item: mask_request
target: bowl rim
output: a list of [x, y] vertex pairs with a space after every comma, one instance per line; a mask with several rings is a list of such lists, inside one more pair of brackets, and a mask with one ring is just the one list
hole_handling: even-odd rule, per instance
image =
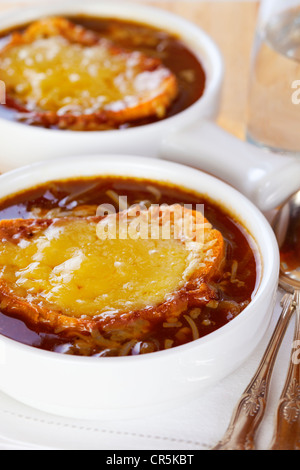
[[[205, 108], [212, 98], [221, 87], [224, 77], [224, 61], [222, 53], [216, 43], [204, 30], [194, 23], [176, 14], [155, 6], [143, 4], [136, 4], [129, 1], [116, 0], [109, 4], [100, 0], [87, 0], [83, 5], [81, 0], [63, 0], [57, 4], [50, 4], [23, 5], [17, 12], [14, 10], [3, 13], [0, 17], [0, 31], [3, 30], [3, 22], [5, 22], [5, 29], [21, 26], [22, 21], [16, 19], [23, 15], [24, 17], [32, 16], [37, 19], [50, 12], [56, 11], [61, 14], [71, 14], [67, 10], [72, 10], [72, 14], [85, 14], [88, 10], [88, 14], [92, 16], [105, 17], [103, 11], [111, 9], [115, 11], [113, 17], [121, 17], [128, 9], [136, 15], [145, 19], [145, 23], [156, 27], [156, 22], [152, 19], [156, 16], [165, 19], [166, 23], [165, 30], [172, 33], [169, 23], [178, 27], [178, 36], [192, 50], [203, 65], [206, 75], [206, 82], [203, 94], [197, 101], [183, 111], [160, 121], [120, 130], [92, 131], [97, 137], [111, 135], [114, 139], [122, 132], [132, 136], [146, 129], [157, 129], [176, 125], [179, 121], [186, 120], [200, 109]], [[49, 134], [50, 130], [54, 137], [63, 134], [67, 136], [82, 136], [82, 132], [69, 130], [49, 129], [27, 125], [28, 132]], [[24, 123], [0, 117], [0, 123], [5, 122], [16, 129], [24, 127]], [[192, 37], [197, 45], [193, 46], [186, 39], [188, 35]], [[132, 21], [140, 22], [144, 21], [137, 19]], [[89, 11], [90, 7], [95, 12]], [[112, 17], [107, 14], [107, 18]]]
[[[245, 219], [245, 209], [251, 214], [251, 224], [258, 223], [258, 227], [263, 231], [263, 237], [259, 240], [254, 236], [250, 227], [246, 228], [258, 248], [260, 261], [262, 268], [259, 281], [254, 295], [250, 303], [239, 315], [223, 326], [203, 337], [177, 347], [149, 354], [124, 357], [89, 357], [66, 355], [59, 353], [40, 349], [20, 342], [0, 334], [0, 345], [11, 347], [18, 351], [62, 363], [72, 363], [94, 365], [99, 368], [102, 364], [114, 366], [127, 364], [131, 365], [138, 361], [160, 361], [171, 357], [175, 358], [187, 352], [218, 341], [221, 336], [225, 337], [230, 331], [235, 329], [249, 317], [255, 307], [260, 301], [268, 287], [272, 289], [278, 285], [279, 269], [279, 250], [275, 235], [267, 219], [253, 203], [233, 187], [213, 176], [196, 169], [181, 164], [154, 158], [115, 154], [107, 156], [112, 169], [109, 173], [96, 173], [96, 168], [92, 168], [90, 176], [118, 176], [118, 163], [128, 166], [132, 168], [141, 165], [143, 169], [155, 166], [155, 171], [159, 171], [160, 169], [185, 172], [207, 181], [208, 186], [218, 185], [222, 194], [226, 193], [239, 201], [229, 211], [236, 217], [237, 221], [241, 220], [243, 228]], [[23, 167], [0, 175], [0, 184], [9, 183], [15, 178], [22, 178], [32, 175], [32, 170], [38, 172], [43, 169], [47, 175], [47, 167], [53, 167], [59, 162], [69, 167], [75, 168], [74, 161], [89, 166], [87, 162], [92, 162], [96, 165], [108, 165], [104, 156], [91, 155], [87, 156], [65, 157], [58, 160], [44, 161]], [[30, 187], [30, 183], [23, 189], [14, 193], [7, 193], [7, 195], [22, 192], [31, 187], [36, 187], [46, 183], [42, 181]], [[51, 178], [47, 182], [78, 178], [78, 175], [65, 178]], [[157, 178], [150, 178], [154, 181], [167, 182], [161, 179], [158, 173]], [[194, 191], [188, 184], [179, 186]], [[218, 204], [218, 199], [209, 195], [210, 199]], [[145, 178], [145, 176], [133, 176], [133, 178]], [[264, 243], [265, 249], [260, 249]], [[199, 191], [198, 195], [205, 195]], [[169, 182], [175, 185], [180, 183]], [[268, 260], [268, 265], [263, 261]], [[4, 195], [1, 200], [5, 199]]]

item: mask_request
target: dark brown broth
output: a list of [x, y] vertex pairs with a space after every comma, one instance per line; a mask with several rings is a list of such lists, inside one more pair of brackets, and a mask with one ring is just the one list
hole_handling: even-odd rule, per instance
[[[256, 258], [247, 236], [239, 223], [225, 211], [205, 198], [193, 193], [168, 185], [159, 184], [144, 180], [115, 179], [109, 178], [101, 179], [78, 180], [48, 184], [15, 196], [0, 203], [0, 220], [14, 218], [32, 218], [32, 210], [40, 209], [45, 212], [59, 208], [67, 211], [83, 205], [98, 205], [106, 203], [113, 204], [112, 200], [107, 194], [107, 190], [112, 190], [120, 196], [126, 196], [129, 205], [142, 201], [149, 200], [152, 204], [173, 203], [192, 204], [195, 209], [197, 204], [204, 204], [204, 215], [216, 229], [220, 230], [226, 242], [226, 264], [224, 268], [224, 273], [231, 273], [233, 263], [238, 262], [237, 278], [242, 284], [230, 282], [226, 274], [217, 281], [221, 300], [217, 308], [204, 307], [195, 322], [199, 332], [199, 337], [203, 337], [225, 325], [240, 313], [250, 303], [257, 281], [257, 269]], [[1, 312], [0, 317], [0, 331], [3, 335], [18, 341], [41, 349], [78, 355], [97, 355], [102, 354], [103, 348], [88, 344], [82, 348], [82, 338], [78, 343], [73, 339], [66, 338], [61, 334], [49, 334], [49, 332], [35, 329], [32, 325], [27, 325], [21, 320], [8, 315]], [[193, 340], [192, 333], [187, 322], [182, 318], [183, 326], [187, 332], [180, 336], [179, 328], [163, 328], [161, 324], [155, 331], [141, 339], [129, 353], [136, 354], [142, 349], [145, 353], [147, 345], [153, 351], [165, 349], [165, 340], [173, 340], [173, 347]], [[104, 354], [111, 355], [118, 355], [118, 351], [112, 351]], [[160, 197], [156, 197], [159, 189]], [[226, 285], [221, 284], [226, 281]]]
[[[158, 30], [152, 27], [142, 24], [112, 19], [105, 19], [82, 16], [77, 16], [68, 18], [68, 19], [89, 29], [98, 32], [118, 45], [131, 50], [137, 50], [143, 52], [152, 57], [157, 57], [162, 60], [163, 64], [171, 70], [177, 78], [179, 88], [179, 92], [178, 96], [171, 105], [163, 119], [176, 115], [189, 107], [197, 101], [203, 94], [205, 88], [206, 80], [204, 69], [196, 56], [179, 38], [166, 32]], [[23, 109], [14, 109], [8, 98], [6, 106], [0, 104], [0, 117], [12, 120], [17, 120], [17, 113]], [[159, 118], [148, 118], [129, 123], [122, 124], [120, 128], [134, 127], [157, 122]], [[1, 47], [1, 39], [4, 45], [13, 30], [0, 33], [0, 49]], [[22, 30], [29, 25], [25, 25], [18, 30]]]

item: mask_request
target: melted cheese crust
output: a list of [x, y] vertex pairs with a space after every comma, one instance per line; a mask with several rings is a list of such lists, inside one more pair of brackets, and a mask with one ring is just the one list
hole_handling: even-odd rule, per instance
[[[64, 218], [51, 220], [20, 220], [0, 222], [0, 290], [1, 308], [23, 315], [30, 321], [47, 324], [55, 328], [76, 328], [82, 331], [89, 331], [95, 328], [105, 329], [128, 323], [139, 318], [155, 321], [180, 315], [189, 304], [202, 305], [214, 298], [215, 293], [206, 283], [219, 272], [224, 255], [224, 243], [221, 234], [213, 228], [202, 215], [176, 205], [151, 208], [147, 210], [130, 210], [102, 218]], [[144, 222], [148, 236], [155, 221], [158, 230], [153, 238], [142, 236], [141, 227]], [[117, 233], [111, 230], [117, 226]], [[170, 230], [166, 232], [167, 223]]]
[[175, 76], [157, 59], [151, 58], [139, 52], [122, 49], [96, 34], [61, 18], [51, 18], [34, 23], [28, 27], [23, 34], [15, 33], [9, 43], [0, 53], [0, 79], [5, 82], [8, 96], [26, 111], [23, 118], [51, 125], [57, 125], [62, 128], [81, 129], [91, 129], [111, 124], [119, 125], [126, 122], [154, 115], [162, 117], [177, 94], [177, 84]]

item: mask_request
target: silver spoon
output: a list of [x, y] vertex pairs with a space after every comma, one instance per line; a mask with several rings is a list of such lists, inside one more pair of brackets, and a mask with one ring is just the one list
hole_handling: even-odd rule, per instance
[[[295, 329], [289, 368], [285, 384], [282, 391], [277, 410], [275, 430], [271, 444], [270, 450], [300, 450], [300, 192], [298, 192], [279, 212], [273, 224], [275, 233], [280, 247], [283, 254], [281, 262], [280, 287], [286, 291], [291, 293], [296, 304], [296, 320]], [[288, 261], [284, 255], [286, 249], [288, 253]]]
[[[293, 314], [297, 311], [297, 318], [293, 345], [300, 343], [300, 253], [296, 243], [290, 243], [290, 247], [294, 252], [294, 259], [299, 260], [299, 266], [293, 265], [293, 269], [281, 262], [280, 281], [280, 286], [286, 293], [281, 302], [283, 309], [264, 355], [258, 368], [250, 383], [242, 395], [234, 411], [228, 428], [222, 440], [212, 450], [255, 450], [255, 434], [264, 416], [271, 378], [277, 355], [288, 326]], [[290, 366], [288, 374], [278, 407], [276, 428], [271, 445], [272, 449], [287, 447], [292, 448], [299, 447], [300, 420], [299, 387], [299, 374], [300, 366], [295, 359], [295, 352], [291, 356]], [[280, 247], [283, 247], [293, 233], [295, 239], [296, 227], [298, 227], [299, 245], [300, 247], [300, 191], [289, 202], [280, 209], [273, 223], [273, 227]]]

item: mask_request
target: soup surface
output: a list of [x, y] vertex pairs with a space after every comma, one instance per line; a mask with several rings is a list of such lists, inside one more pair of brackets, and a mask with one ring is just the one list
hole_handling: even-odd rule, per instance
[[[60, 306], [77, 324], [38, 323], [18, 314], [17, 301], [7, 309], [6, 292], [0, 292], [2, 310], [0, 314], [0, 330], [1, 334], [34, 347], [71, 355], [104, 356], [137, 355], [176, 347], [207, 335], [226, 324], [242, 312], [251, 300], [256, 288], [259, 268], [252, 242], [240, 224], [229, 213], [197, 194], [169, 185], [155, 183], [151, 181], [108, 178], [99, 178], [51, 183], [14, 196], [0, 204], [0, 220], [9, 227], [23, 227], [12, 236], [2, 231], [1, 262], [1, 278], [13, 276], [15, 284], [12, 289], [18, 296], [23, 289], [32, 295], [42, 294], [51, 303], [64, 302]], [[137, 206], [147, 209], [154, 207], [188, 207], [187, 214], [200, 209], [204, 212], [206, 233], [213, 236], [208, 241], [215, 251], [217, 263], [209, 266], [211, 275], [203, 272], [208, 260], [196, 258], [196, 271], [199, 275], [195, 286], [201, 290], [192, 290], [189, 276], [189, 301], [183, 304], [182, 286], [178, 280], [185, 269], [188, 255], [182, 244], [172, 240], [121, 240], [121, 244], [112, 238], [99, 245], [99, 234], [89, 221], [107, 220], [107, 214], [124, 214], [124, 210]], [[109, 307], [123, 311], [122, 315], [117, 314], [118, 323], [109, 322], [115, 316], [111, 310], [106, 318], [109, 325], [100, 323], [97, 328], [83, 327], [93, 314], [95, 296], [98, 302], [96, 308], [108, 311]], [[3, 251], [7, 239], [17, 239], [16, 234], [21, 236], [22, 259], [15, 257], [14, 244], [9, 245], [10, 252]], [[78, 252], [87, 259], [89, 255], [94, 255], [85, 265], [84, 270], [77, 270]], [[49, 247], [49, 240], [54, 240], [50, 251], [44, 251], [43, 266], [37, 262], [41, 252], [36, 247]], [[68, 282], [75, 272], [77, 289]], [[127, 316], [128, 312], [139, 308], [139, 315]], [[61, 226], [67, 227], [62, 236]], [[8, 252], [7, 265], [3, 262]], [[36, 236], [41, 226], [43, 231]], [[195, 244], [191, 247], [194, 256]], [[122, 261], [127, 269], [122, 270]], [[30, 233], [25, 231], [31, 226]], [[47, 231], [50, 226], [55, 230]], [[77, 250], [74, 258], [74, 246]]]
[[[7, 104], [0, 107], [0, 116], [32, 125], [54, 128], [77, 130], [95, 130], [122, 129], [151, 123], [173, 116], [189, 107], [201, 97], [205, 88], [206, 79], [204, 69], [196, 56], [178, 37], [145, 25], [111, 19], [104, 19], [84, 17], [73, 17], [59, 20], [56, 34], [52, 31], [57, 22], [49, 20], [49, 24], [33, 26], [32, 31], [28, 24], [16, 31], [4, 31], [0, 40], [0, 79], [7, 83]], [[76, 42], [69, 41], [77, 25], [83, 29], [77, 33]], [[108, 40], [110, 45], [105, 44], [98, 45], [97, 40], [93, 40], [93, 32], [103, 41]], [[69, 21], [72, 27], [64, 26], [64, 21]], [[45, 37], [48, 29], [53, 36]], [[85, 118], [77, 119], [80, 112]], [[13, 38], [13, 47], [8, 47]]]

